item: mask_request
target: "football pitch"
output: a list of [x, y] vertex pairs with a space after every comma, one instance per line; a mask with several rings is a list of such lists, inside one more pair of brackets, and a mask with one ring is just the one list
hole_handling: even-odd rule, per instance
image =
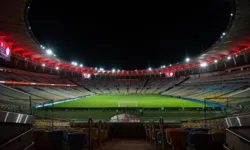
[[199, 102], [195, 102], [178, 98], [169, 97], [160, 95], [98, 95], [94, 96], [88, 97], [73, 101], [57, 104], [54, 105], [54, 107], [63, 108], [95, 108], [126, 107], [142, 107], [146, 108], [161, 107], [204, 107], [204, 104]]

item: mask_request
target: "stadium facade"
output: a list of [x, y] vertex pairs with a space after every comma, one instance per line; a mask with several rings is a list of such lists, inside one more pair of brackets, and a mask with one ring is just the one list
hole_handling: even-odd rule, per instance
[[[16, 1], [10, 0], [7, 1], [3, 0], [1, 3], [1, 30], [0, 35], [1, 39], [7, 42], [11, 47], [11, 60], [8, 64], [9, 66], [16, 67], [39, 72], [58, 73], [68, 76], [81, 76], [85, 74], [90, 75], [119, 76], [134, 76], [157, 75], [161, 76], [163, 74], [168, 76], [173, 74], [176, 76], [182, 76], [204, 72], [210, 72], [220, 70], [224, 70], [229, 68], [246, 64], [249, 62], [249, 24], [250, 20], [248, 16], [250, 13], [248, 8], [249, 2], [246, 0], [241, 0], [231, 1], [233, 7], [232, 8], [230, 16], [231, 18], [226, 31], [223, 32], [214, 45], [203, 53], [196, 57], [191, 58], [189, 62], [183, 62], [178, 64], [174, 64], [170, 66], [166, 66], [159, 68], [152, 68], [152, 70], [129, 70], [117, 71], [107, 70], [103, 71], [93, 68], [72, 64], [61, 59], [53, 56], [53, 52], [46, 53], [47, 49], [38, 42], [34, 36], [28, 20], [28, 14], [31, 1], [21, 0]], [[13, 3], [17, 3], [19, 5], [13, 5]]]

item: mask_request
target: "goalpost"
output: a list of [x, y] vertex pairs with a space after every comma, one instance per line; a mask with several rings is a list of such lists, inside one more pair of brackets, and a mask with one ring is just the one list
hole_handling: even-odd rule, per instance
[[137, 101], [118, 101], [117, 104], [118, 102], [118, 107], [137, 107], [138, 105]]

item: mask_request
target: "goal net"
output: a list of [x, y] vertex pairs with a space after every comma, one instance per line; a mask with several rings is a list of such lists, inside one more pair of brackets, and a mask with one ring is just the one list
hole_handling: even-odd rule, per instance
[[118, 107], [137, 107], [137, 101], [118, 101]]

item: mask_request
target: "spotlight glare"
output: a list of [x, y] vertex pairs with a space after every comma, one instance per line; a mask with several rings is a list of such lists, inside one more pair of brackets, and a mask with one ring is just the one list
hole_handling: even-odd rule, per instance
[[59, 67], [55, 67], [56, 70], [59, 70]]
[[199, 65], [202, 67], [206, 67], [208, 65], [206, 64], [208, 63], [204, 62]]
[[47, 48], [46, 53], [49, 55], [53, 55], [53, 54], [52, 50], [48, 49]]
[[227, 60], [230, 60], [231, 58], [231, 56], [229, 56], [228, 55]]
[[150, 71], [153, 69], [150, 67], [147, 69]]
[[218, 61], [219, 60], [214, 60], [214, 63], [217, 63]]
[[45, 67], [46, 66], [43, 62], [42, 66]]
[[190, 58], [186, 58], [186, 62], [189, 62], [190, 60]]

